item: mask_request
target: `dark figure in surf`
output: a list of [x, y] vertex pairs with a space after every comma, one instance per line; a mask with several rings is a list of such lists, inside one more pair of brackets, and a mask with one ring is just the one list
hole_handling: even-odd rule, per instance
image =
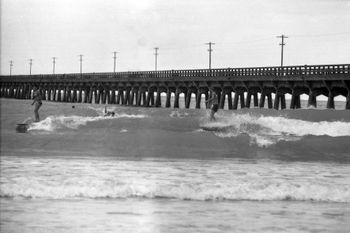
[[107, 106], [105, 106], [104, 116], [114, 116], [115, 114], [115, 112], [111, 111], [107, 111]]
[[209, 91], [212, 93], [211, 99], [210, 97], [206, 102], [207, 103], [208, 103], [210, 107], [211, 105], [210, 120], [213, 121], [215, 120], [215, 116], [214, 116], [215, 114], [218, 110], [219, 106], [218, 101], [218, 97], [216, 93], [212, 90]]
[[39, 114], [38, 112], [40, 108], [42, 105], [42, 97], [40, 91], [40, 89], [36, 87], [34, 87], [33, 96], [34, 101], [33, 101], [32, 105], [34, 105], [34, 112], [35, 118], [35, 122], [39, 122], [40, 120]]

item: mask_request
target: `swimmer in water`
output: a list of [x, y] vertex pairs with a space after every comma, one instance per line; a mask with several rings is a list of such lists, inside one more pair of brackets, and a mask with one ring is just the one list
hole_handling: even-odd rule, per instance
[[210, 90], [211, 94], [212, 92], [212, 97], [207, 100], [206, 103], [210, 103], [209, 104], [211, 107], [210, 117], [210, 121], [214, 121], [216, 120], [214, 114], [215, 116], [215, 114], [218, 110], [219, 109], [218, 98], [217, 94], [211, 89]]
[[107, 106], [105, 106], [104, 116], [114, 116], [115, 114], [115, 112], [111, 111], [107, 111]]
[[42, 97], [40, 92], [40, 88], [34, 87], [33, 90], [33, 98], [34, 100], [32, 104], [33, 105], [35, 104], [34, 108], [35, 122], [39, 122], [40, 120], [39, 114], [38, 112], [40, 108], [42, 105]]

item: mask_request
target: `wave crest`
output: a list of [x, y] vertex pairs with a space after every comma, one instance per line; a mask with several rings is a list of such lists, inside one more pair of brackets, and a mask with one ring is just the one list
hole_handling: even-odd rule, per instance
[[69, 116], [49, 116], [43, 120], [39, 122], [33, 123], [29, 125], [28, 131], [35, 130], [52, 131], [60, 129], [76, 129], [87, 124], [88, 122], [92, 122], [105, 120], [109, 119], [128, 118], [143, 118], [147, 117], [146, 115], [138, 114], [129, 114], [121, 113], [119, 114], [117, 113], [113, 116], [106, 116], [108, 117], [100, 116], [95, 117], [75, 116], [77, 115]]
[[112, 181], [106, 182], [96, 181], [95, 183], [85, 180], [71, 180], [59, 185], [49, 185], [36, 181], [25, 180], [19, 184], [11, 184], [9, 183], [1, 185], [0, 197], [8, 197], [15, 198], [19, 197], [30, 198], [47, 198], [54, 199], [77, 198], [131, 198], [135, 197], [150, 198], [166, 198], [186, 200], [197, 200], [201, 201], [214, 200], [249, 200], [264, 201], [287, 200], [308, 201], [333, 202], [350, 202], [350, 191], [349, 187], [344, 186], [317, 184], [301, 184], [281, 182], [271, 183], [256, 183], [252, 182], [233, 186], [220, 184], [205, 184], [197, 185], [185, 183], [176, 185], [172, 184], [159, 185], [146, 182], [142, 184], [130, 184], [117, 183]]
[[217, 122], [208, 122], [200, 125], [206, 130], [213, 131], [218, 137], [235, 137], [242, 134], [248, 134], [251, 139], [251, 143], [255, 143], [259, 146], [268, 146], [276, 143], [281, 140], [290, 141], [300, 140], [304, 136], [308, 135], [319, 136], [324, 136], [324, 135], [332, 137], [350, 136], [350, 122], [336, 121], [330, 122], [328, 121], [314, 122], [288, 118], [279, 116], [280, 117], [266, 116], [256, 116], [249, 114], [233, 114], [229, 117], [221, 117]]

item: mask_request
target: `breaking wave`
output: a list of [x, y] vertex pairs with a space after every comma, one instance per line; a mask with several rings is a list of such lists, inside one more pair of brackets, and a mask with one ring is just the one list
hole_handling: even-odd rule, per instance
[[143, 118], [147, 117], [146, 115], [138, 114], [127, 114], [123, 113], [119, 114], [117, 113], [113, 116], [106, 116], [108, 117], [100, 116], [94, 117], [74, 116], [76, 115], [70, 116], [49, 116], [43, 120], [39, 122], [30, 124], [28, 130], [28, 131], [35, 130], [52, 131], [60, 129], [76, 129], [87, 124], [89, 122], [101, 121], [110, 119], [127, 118]]
[[249, 135], [251, 142], [260, 146], [269, 146], [283, 140], [286, 141], [294, 141], [299, 140], [303, 137], [308, 135], [317, 136], [328, 136], [333, 137], [350, 136], [350, 122], [338, 121], [332, 121], [334, 122], [326, 121], [314, 122], [283, 117], [269, 116], [256, 116], [249, 114], [233, 114], [229, 117], [221, 117], [218, 121], [212, 122], [202, 123], [201, 128], [207, 131], [212, 131], [219, 137], [235, 137], [244, 134]]
[[55, 199], [78, 198], [163, 198], [186, 200], [197, 200], [201, 201], [214, 200], [243, 200], [272, 201], [279, 200], [302, 201], [339, 202], [350, 203], [350, 188], [346, 186], [318, 184], [316, 183], [275, 182], [258, 180], [233, 185], [216, 183], [214, 184], [205, 183], [199, 184], [179, 183], [178, 185], [170, 184], [159, 185], [159, 184], [147, 182], [135, 184], [119, 182], [111, 180], [96, 180], [77, 177], [68, 179], [58, 185], [56, 180], [51, 182], [48, 181], [30, 180], [23, 177], [15, 183], [9, 183], [1, 185], [1, 197], [5, 197], [16, 198], [20, 197], [25, 198], [44, 198]]

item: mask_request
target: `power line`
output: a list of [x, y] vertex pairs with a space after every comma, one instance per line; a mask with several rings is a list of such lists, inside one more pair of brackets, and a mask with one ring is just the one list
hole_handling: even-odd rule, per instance
[[350, 34], [350, 31], [346, 31], [348, 32], [331, 33], [321, 34], [312, 34], [314, 35], [310, 34], [312, 35], [308, 34], [310, 35], [306, 34], [301, 34], [291, 35], [294, 37], [323, 37], [332, 36], [343, 35]]
[[285, 44], [284, 41], [285, 38], [289, 38], [288, 37], [282, 34], [281, 36], [277, 36], [277, 38], [281, 38], [281, 43], [278, 45], [281, 45], [281, 67], [283, 67], [283, 49]]
[[211, 69], [211, 52], [213, 51], [211, 46], [216, 44], [212, 42], [209, 42], [205, 44], [209, 45], [209, 50], [208, 48], [209, 56], [209, 69]]

